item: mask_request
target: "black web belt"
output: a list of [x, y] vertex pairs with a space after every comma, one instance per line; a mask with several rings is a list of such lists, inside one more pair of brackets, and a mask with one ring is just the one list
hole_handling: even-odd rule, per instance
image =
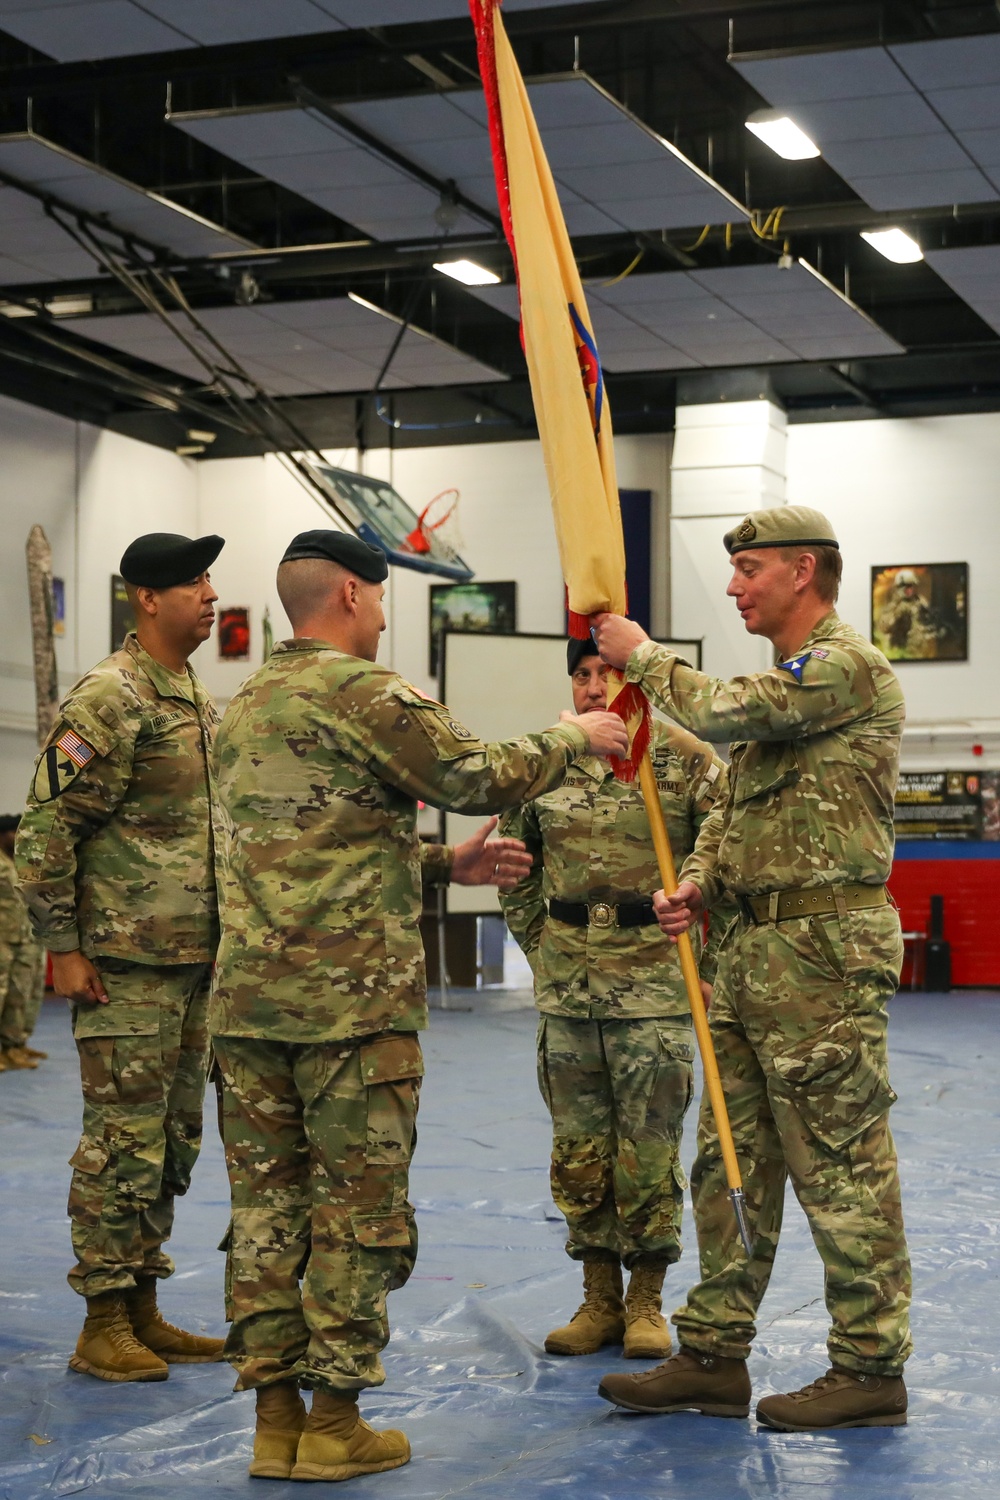
[[656, 924], [657, 919], [650, 899], [638, 902], [614, 904], [599, 902], [594, 903], [572, 902], [550, 899], [548, 906], [549, 915], [559, 921], [579, 927], [595, 926], [601, 928], [619, 927], [624, 928]]

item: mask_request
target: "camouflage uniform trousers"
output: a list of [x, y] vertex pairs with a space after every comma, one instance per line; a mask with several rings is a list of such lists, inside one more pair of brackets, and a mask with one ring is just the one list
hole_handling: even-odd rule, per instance
[[0, 942], [0, 1048], [4, 1049], [24, 1046], [33, 1034], [44, 992], [45, 953], [39, 945], [29, 939], [14, 943]]
[[672, 1019], [587, 1020], [543, 1013], [539, 1023], [537, 1053], [539, 1087], [554, 1122], [550, 1178], [554, 1200], [568, 1223], [567, 1253], [575, 1260], [596, 1256], [620, 1261], [629, 1268], [641, 1260], [672, 1263], [681, 1257], [680, 1228], [686, 1179], [678, 1157], [682, 1126], [693, 1092], [691, 1023]]
[[162, 1247], [172, 1230], [175, 1196], [185, 1194], [201, 1146], [203, 1101], [208, 1058], [207, 1007], [211, 967], [208, 963], [154, 966], [98, 956], [95, 961], [110, 999], [108, 1005], [74, 1006], [73, 1027], [80, 1061], [84, 1103], [83, 1136], [69, 1164], [74, 1168], [68, 1206], [76, 1263], [68, 1278], [73, 1289], [86, 1296], [133, 1287], [137, 1275], [167, 1278], [175, 1267]]
[[711, 1026], [745, 1188], [754, 1254], [748, 1263], [740, 1245], [711, 1109], [703, 1100], [692, 1189], [702, 1279], [673, 1317], [683, 1344], [702, 1351], [746, 1358], [754, 1335], [756, 1313], [769, 1281], [781, 1227], [786, 1177], [790, 1177], [825, 1268], [825, 1299], [832, 1323], [827, 1345], [832, 1363], [856, 1373], [898, 1375], [912, 1348], [909, 1331], [910, 1269], [902, 1216], [896, 1155], [887, 1115], [895, 1096], [888, 1083], [886, 1003], [896, 988], [903, 953], [897, 912], [888, 907], [756, 926], [737, 920], [724, 940], [711, 1010]]
[[227, 1237], [226, 1314], [231, 1326], [224, 1354], [238, 1372], [237, 1389], [249, 1389], [292, 1378], [307, 1388], [337, 1394], [382, 1384], [386, 1376], [379, 1355], [389, 1340], [386, 1294], [407, 1282], [418, 1248], [414, 1213], [407, 1196], [423, 1061], [414, 1033], [384, 1033], [360, 1041], [301, 1044], [228, 1036], [213, 1039], [223, 1081], [224, 1136], [232, 1199], [232, 1221]]

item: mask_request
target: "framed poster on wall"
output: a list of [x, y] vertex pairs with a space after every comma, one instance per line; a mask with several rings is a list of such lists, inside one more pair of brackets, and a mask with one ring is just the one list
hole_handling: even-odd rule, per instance
[[517, 622], [517, 586], [515, 581], [430, 585], [430, 676], [437, 677], [440, 636], [444, 630], [463, 633], [514, 634]]
[[968, 620], [969, 584], [967, 563], [932, 563], [873, 567], [871, 573], [871, 639], [889, 660], [903, 662], [968, 661]]

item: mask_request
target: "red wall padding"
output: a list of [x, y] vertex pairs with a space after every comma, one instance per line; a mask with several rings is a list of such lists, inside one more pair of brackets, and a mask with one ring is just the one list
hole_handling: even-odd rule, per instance
[[[936, 894], [944, 896], [944, 938], [951, 943], [953, 983], [957, 986], [1000, 986], [1000, 860], [900, 860], [894, 866], [888, 887], [900, 909], [903, 931], [929, 931], [930, 896]], [[909, 965], [904, 983], [908, 982]]]

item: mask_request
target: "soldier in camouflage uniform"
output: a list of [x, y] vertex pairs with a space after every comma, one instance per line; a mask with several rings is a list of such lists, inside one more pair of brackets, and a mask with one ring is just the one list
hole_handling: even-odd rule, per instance
[[[639, 786], [620, 782], [606, 764], [592, 757], [577, 764], [561, 786], [503, 817], [501, 831], [524, 842], [535, 861], [530, 876], [500, 896], [504, 917], [532, 965], [539, 1016], [538, 1083], [553, 1120], [552, 1192], [568, 1224], [567, 1254], [583, 1263], [585, 1300], [568, 1325], [553, 1330], [544, 1341], [548, 1353], [588, 1355], [605, 1344], [622, 1343], [625, 1357], [664, 1358], [670, 1351], [670, 1334], [660, 1311], [665, 1268], [679, 1259], [684, 1176], [679, 1157], [681, 1128], [693, 1091], [691, 1015], [675, 951], [660, 932], [651, 899], [659, 874]], [[676, 858], [690, 854], [703, 820], [727, 785], [725, 766], [710, 747], [674, 725], [654, 721], [652, 756], [661, 801]], [[607, 671], [590, 639], [567, 644], [575, 711], [606, 707]], [[702, 955], [702, 981], [712, 978], [712, 957]], [[723, 913], [713, 916], [713, 948]], [[623, 1298], [622, 1265], [631, 1272]]]
[[[417, 799], [454, 811], [498, 811], [551, 788], [588, 751], [619, 751], [627, 742], [621, 721], [600, 713], [506, 745], [486, 745], [442, 707], [375, 662], [383, 615], [384, 554], [353, 537], [318, 530], [295, 538], [278, 569], [278, 591], [296, 634], [280, 644], [231, 701], [218, 736], [218, 784], [233, 827], [224, 885], [223, 929], [210, 1023], [224, 1085], [224, 1129], [233, 1208], [227, 1266], [228, 1357], [239, 1373], [238, 1389], [257, 1389], [257, 1429], [251, 1475], [335, 1480], [397, 1467], [410, 1457], [403, 1433], [372, 1431], [358, 1416], [357, 1393], [385, 1380], [379, 1352], [387, 1343], [386, 1293], [406, 1282], [416, 1254], [416, 1232], [407, 1187], [423, 1061], [417, 1033], [426, 1025], [425, 975], [420, 934], [421, 862], [416, 831]], [[447, 879], [450, 856], [439, 848], [425, 864], [424, 876]], [[314, 1391], [308, 1421], [298, 1390]]]
[[33, 938], [27, 910], [17, 884], [13, 855], [15, 834], [20, 818], [16, 816], [1, 816], [0, 821], [0, 1071], [36, 1068], [47, 1054], [28, 1045], [36, 1023], [44, 989], [44, 954]]
[[17, 841], [17, 868], [36, 935], [52, 955], [54, 988], [70, 999], [84, 1096], [83, 1134], [73, 1158], [69, 1208], [75, 1262], [69, 1284], [87, 1300], [87, 1316], [70, 1368], [111, 1381], [166, 1380], [169, 1364], [220, 1360], [223, 1341], [185, 1333], [163, 1321], [156, 1307], [156, 1283], [174, 1267], [163, 1247], [171, 1232], [175, 1196], [186, 1191], [198, 1153], [208, 1049], [206, 1018], [210, 974], [219, 935], [213, 849], [221, 831], [209, 764], [217, 712], [186, 659], [211, 632], [216, 596], [206, 570], [222, 548], [222, 539], [155, 534], [134, 541], [120, 562], [138, 624], [120, 649], [81, 679], [62, 703], [55, 728], [39, 758]]
[[656, 899], [663, 927], [675, 936], [722, 886], [737, 894], [742, 914], [726, 936], [719, 962], [710, 1022], [746, 1190], [754, 1252], [748, 1260], [741, 1248], [712, 1115], [703, 1105], [692, 1185], [703, 1278], [674, 1317], [682, 1348], [677, 1356], [646, 1376], [606, 1376], [600, 1392], [615, 1403], [646, 1412], [694, 1409], [717, 1415], [746, 1416], [751, 1391], [745, 1364], [778, 1242], [786, 1178], [790, 1178], [824, 1263], [831, 1370], [802, 1390], [758, 1402], [759, 1421], [788, 1431], [905, 1423], [907, 1399], [901, 1372], [909, 1351], [910, 1270], [902, 1219], [896, 1156], [888, 1121], [887, 1004], [897, 985], [902, 955], [899, 919], [884, 889], [893, 855], [893, 804], [904, 710], [900, 686], [882, 653], [838, 617], [833, 607], [840, 578], [839, 548], [827, 518], [803, 507], [758, 512], [725, 536], [735, 569], [729, 587], [749, 631], [772, 640], [779, 662], [772, 670], [723, 683], [692, 670], [620, 617], [598, 617], [601, 652], [670, 713], [711, 740], [734, 740], [729, 794], [708, 819], [674, 897]]

